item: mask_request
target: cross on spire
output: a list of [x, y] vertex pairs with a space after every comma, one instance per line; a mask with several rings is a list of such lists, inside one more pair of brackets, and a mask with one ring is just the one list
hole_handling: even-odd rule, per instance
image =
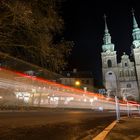
[[131, 11], [133, 16], [134, 16], [135, 9], [134, 11], [133, 7]]
[[107, 16], [104, 14], [105, 27], [105, 33], [108, 33], [108, 29], [106, 19]]
[[106, 17], [107, 17], [104, 13], [104, 18], [106, 21]]

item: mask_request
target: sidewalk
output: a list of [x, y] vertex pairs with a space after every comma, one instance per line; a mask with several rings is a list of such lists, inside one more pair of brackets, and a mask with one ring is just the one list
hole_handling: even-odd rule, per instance
[[104, 140], [140, 140], [140, 116], [133, 116], [129, 118], [126, 118], [128, 117], [122, 118], [120, 120], [109, 133]]

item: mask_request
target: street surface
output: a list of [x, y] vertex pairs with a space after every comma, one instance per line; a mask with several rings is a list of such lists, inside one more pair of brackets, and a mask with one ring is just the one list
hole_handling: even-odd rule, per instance
[[53, 140], [91, 140], [95, 136], [114, 120], [115, 120], [115, 113], [111, 112], [103, 112], [91, 110], [73, 109], [41, 109], [43, 110], [18, 111], [14, 111], [0, 112], [0, 140]]

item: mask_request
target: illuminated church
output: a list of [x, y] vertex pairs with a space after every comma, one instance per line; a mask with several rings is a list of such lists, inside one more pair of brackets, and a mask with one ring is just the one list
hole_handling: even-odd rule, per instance
[[140, 28], [139, 28], [135, 17], [134, 12], [132, 12], [133, 18], [133, 25], [132, 36], [133, 38], [132, 47], [133, 45], [132, 50], [134, 61], [132, 62], [129, 57], [124, 51], [124, 53], [121, 57], [121, 61], [119, 64], [117, 61], [117, 52], [114, 50], [115, 46], [111, 41], [111, 37], [107, 26], [106, 17], [105, 18], [105, 31], [103, 39], [102, 51], [101, 55], [102, 61], [102, 68], [103, 82], [109, 96], [114, 96], [116, 95], [124, 99], [133, 100], [139, 101], [140, 95], [139, 96], [140, 90], [139, 91], [140, 83]]

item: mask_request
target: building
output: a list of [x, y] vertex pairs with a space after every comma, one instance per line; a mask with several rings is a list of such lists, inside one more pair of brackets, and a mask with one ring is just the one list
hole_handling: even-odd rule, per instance
[[110, 96], [115, 96], [115, 95], [122, 98], [134, 100], [139, 101], [139, 97], [140, 97], [139, 93], [140, 93], [139, 89], [140, 85], [140, 28], [139, 28], [135, 17], [134, 12], [132, 12], [133, 20], [133, 26], [132, 35], [133, 39], [132, 46], [133, 62], [131, 59], [130, 61], [129, 55], [127, 55], [124, 51], [124, 53], [121, 57], [121, 61], [119, 64], [117, 61], [117, 55], [119, 52], [116, 53], [115, 48], [114, 50], [115, 46], [111, 41], [111, 36], [108, 29], [106, 19], [106, 17], [104, 17], [105, 21], [105, 30], [103, 40], [102, 51], [101, 55], [102, 61], [102, 67], [103, 83], [107, 91], [107, 94]]
[[84, 90], [93, 91], [93, 76], [92, 72], [88, 71], [77, 71], [77, 69], [73, 69], [73, 71], [64, 71], [59, 74], [61, 74], [65, 77], [60, 78], [61, 84], [68, 85], [66, 86], [71, 86], [77, 88], [83, 89]]

